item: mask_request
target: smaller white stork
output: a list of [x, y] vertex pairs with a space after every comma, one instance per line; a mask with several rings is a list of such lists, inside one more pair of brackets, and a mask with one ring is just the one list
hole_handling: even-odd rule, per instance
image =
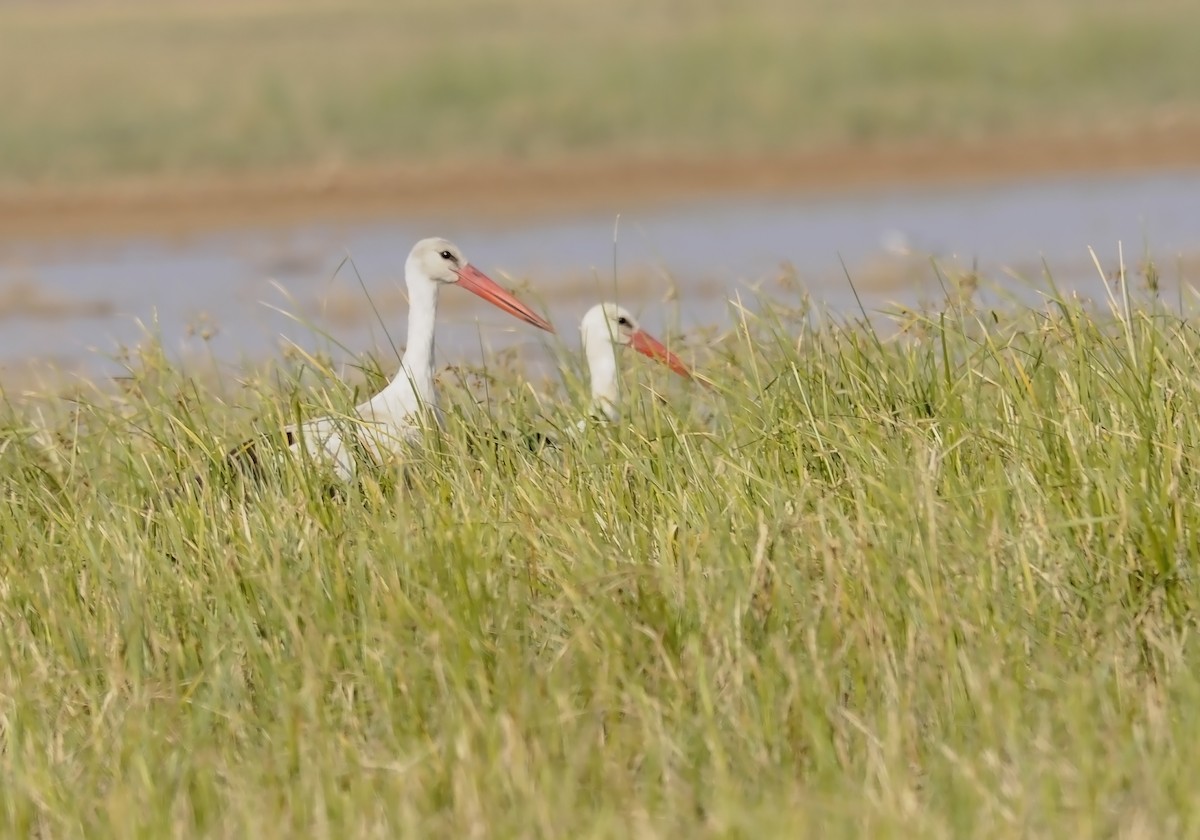
[[[568, 433], [568, 438], [587, 431], [589, 421], [616, 422], [619, 418], [618, 348], [628, 346], [648, 357], [666, 365], [679, 375], [705, 384], [704, 380], [695, 376], [682, 361], [659, 341], [641, 328], [632, 313], [614, 303], [600, 303], [588, 310], [579, 324], [591, 391], [589, 418], [580, 419]], [[554, 433], [524, 432], [510, 429], [475, 429], [467, 446], [477, 455], [483, 446], [499, 447], [505, 445], [523, 446], [534, 452], [560, 448], [560, 436]]]
[[[431, 418], [439, 427], [443, 421], [434, 385], [434, 336], [438, 297], [442, 286], [459, 285], [529, 324], [553, 333], [553, 326], [467, 261], [460, 248], [444, 238], [426, 238], [415, 244], [404, 265], [409, 304], [407, 344], [398, 371], [383, 390], [355, 408], [353, 415], [346, 417], [324, 416], [289, 425], [282, 430], [285, 443], [294, 454], [304, 449], [310, 456], [329, 463], [341, 479], [355, 476], [357, 456], [365, 455], [378, 463], [418, 437], [423, 421]], [[230, 453], [230, 457], [258, 468], [257, 439], [242, 444]]]
[[614, 303], [600, 303], [588, 310], [580, 324], [581, 336], [590, 379], [592, 412], [597, 418], [615, 422], [619, 416], [617, 347], [627, 346], [648, 357], [666, 365], [677, 374], [690, 379], [693, 375], [686, 365], [660, 342], [641, 328], [635, 318], [625, 309]]

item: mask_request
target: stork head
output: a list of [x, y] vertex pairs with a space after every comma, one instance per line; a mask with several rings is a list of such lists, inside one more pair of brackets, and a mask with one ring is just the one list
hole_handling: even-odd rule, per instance
[[593, 342], [607, 341], [616, 346], [629, 346], [639, 353], [666, 365], [674, 372], [691, 379], [691, 372], [683, 362], [660, 342], [642, 329], [632, 314], [622, 307], [614, 303], [601, 303], [589, 309], [582, 319], [580, 328], [584, 346], [589, 348]]
[[406, 263], [406, 273], [409, 283], [424, 281], [428, 283], [457, 285], [475, 294], [502, 310], [528, 323], [550, 332], [555, 332], [551, 324], [469, 262], [459, 247], [446, 239], [434, 237], [420, 240], [413, 248]]

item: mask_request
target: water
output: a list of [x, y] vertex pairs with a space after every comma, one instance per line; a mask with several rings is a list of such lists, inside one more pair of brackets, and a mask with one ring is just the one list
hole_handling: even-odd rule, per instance
[[[153, 328], [172, 354], [212, 353], [223, 360], [259, 358], [280, 352], [281, 342], [292, 341], [309, 348], [329, 345], [309, 327], [270, 308], [277, 307], [303, 315], [349, 349], [389, 351], [389, 339], [403, 346], [402, 265], [411, 243], [433, 233], [454, 239], [476, 264], [506, 285], [530, 284], [526, 299], [543, 300], [564, 341], [574, 345], [578, 318], [591, 303], [613, 298], [613, 216], [584, 216], [534, 224], [440, 223], [435, 230], [391, 219], [348, 228], [315, 224], [281, 232], [246, 230], [175, 242], [139, 238], [82, 247], [70, 242], [8, 247], [0, 259], [0, 294], [18, 284], [47, 305], [34, 310], [10, 304], [0, 314], [0, 362], [44, 357], [95, 371], [112, 368], [106, 359], [121, 345], [135, 345]], [[1142, 175], [1044, 179], [990, 187], [880, 190], [779, 201], [738, 196], [621, 216], [618, 232], [617, 273], [621, 302], [640, 312], [650, 329], [730, 322], [729, 300], [762, 280], [774, 294], [796, 295], [770, 283], [788, 263], [816, 300], [842, 312], [857, 306], [841, 268], [844, 261], [870, 310], [893, 301], [910, 304], [938, 288], [927, 258], [898, 258], [887, 249], [902, 243], [976, 267], [987, 279], [1004, 281], [1008, 270], [1036, 279], [1043, 260], [1061, 287], [1093, 295], [1104, 292], [1088, 249], [1094, 248], [1105, 270], [1116, 268], [1119, 242], [1130, 266], [1150, 252], [1171, 288], [1191, 285], [1200, 269], [1179, 259], [1200, 253], [1200, 170]], [[462, 291], [446, 290], [438, 342], [441, 361], [478, 360], [481, 348], [537, 346], [544, 338]], [[372, 318], [354, 269], [341, 263], [347, 256], [384, 312], [387, 330]], [[217, 334], [206, 343], [188, 327], [215, 324]], [[1028, 299], [1036, 293], [1017, 280], [1010, 285]], [[662, 303], [673, 282], [679, 289], [675, 301]], [[91, 302], [87, 312], [70, 309]]]

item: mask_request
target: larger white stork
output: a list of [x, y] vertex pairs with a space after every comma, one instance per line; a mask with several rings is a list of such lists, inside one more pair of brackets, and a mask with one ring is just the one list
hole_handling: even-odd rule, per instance
[[[328, 462], [342, 479], [352, 478], [356, 471], [356, 455], [365, 454], [378, 462], [418, 437], [423, 420], [430, 418], [439, 425], [443, 422], [434, 385], [434, 338], [438, 295], [443, 285], [459, 285], [523, 321], [553, 333], [553, 326], [467, 261], [460, 248], [444, 238], [426, 238], [415, 244], [404, 265], [409, 304], [407, 345], [396, 374], [382, 391], [358, 406], [350, 417], [323, 416], [284, 427], [283, 434], [287, 445], [292, 452], [306, 451], [311, 457]], [[232, 451], [231, 456], [259, 463], [254, 440]]]

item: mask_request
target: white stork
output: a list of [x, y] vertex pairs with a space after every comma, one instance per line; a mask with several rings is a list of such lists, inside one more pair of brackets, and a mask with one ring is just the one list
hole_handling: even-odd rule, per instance
[[612, 422], [617, 421], [619, 399], [618, 388], [617, 347], [627, 346], [648, 357], [667, 365], [672, 371], [686, 378], [692, 378], [692, 373], [680, 359], [660, 342], [641, 328], [636, 320], [628, 311], [614, 303], [600, 303], [588, 310], [580, 324], [581, 336], [590, 379], [591, 407], [594, 415]]
[[[409, 301], [407, 344], [398, 371], [383, 390], [357, 407], [349, 417], [322, 416], [289, 425], [281, 431], [291, 452], [305, 451], [312, 457], [329, 463], [341, 479], [355, 476], [357, 455], [365, 455], [378, 462], [418, 437], [423, 420], [430, 418], [440, 426], [442, 418], [434, 385], [434, 339], [438, 294], [444, 285], [460, 286], [526, 322], [553, 333], [553, 326], [467, 261], [460, 248], [444, 238], [426, 238], [415, 244], [404, 265]], [[257, 438], [234, 449], [229, 457], [258, 466]]]

